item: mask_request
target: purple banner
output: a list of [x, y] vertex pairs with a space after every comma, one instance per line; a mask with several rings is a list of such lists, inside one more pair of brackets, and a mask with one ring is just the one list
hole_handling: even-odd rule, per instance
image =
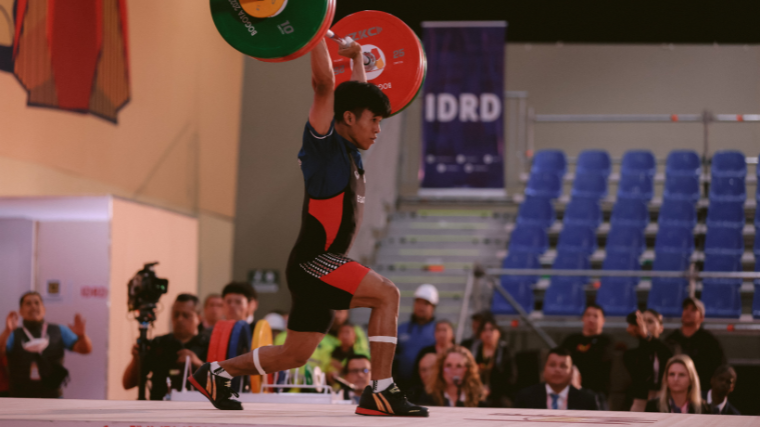
[[505, 42], [506, 22], [423, 22], [424, 46], [427, 54], [428, 70], [424, 88], [423, 125], [423, 152], [421, 170], [421, 187], [425, 189], [500, 189], [504, 187], [504, 164], [503, 160], [504, 132], [504, 110]]

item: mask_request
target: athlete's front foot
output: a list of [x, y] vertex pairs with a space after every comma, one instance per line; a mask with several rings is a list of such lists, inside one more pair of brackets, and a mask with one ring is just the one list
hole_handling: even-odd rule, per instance
[[419, 417], [429, 417], [427, 408], [415, 405], [409, 402], [395, 383], [382, 392], [374, 393], [371, 386], [367, 386], [363, 392], [358, 406], [355, 413], [360, 415], [371, 416], [396, 416]]
[[211, 371], [211, 363], [205, 363], [192, 375], [188, 378], [191, 384], [207, 398], [217, 409], [224, 410], [242, 410], [242, 404], [238, 401], [231, 398], [232, 395], [238, 398], [238, 394], [230, 388], [231, 379], [220, 376]]

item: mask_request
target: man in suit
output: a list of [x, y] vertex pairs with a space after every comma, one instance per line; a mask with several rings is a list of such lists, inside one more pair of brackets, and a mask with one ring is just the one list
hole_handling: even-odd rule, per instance
[[580, 390], [571, 385], [573, 362], [568, 350], [562, 347], [551, 349], [544, 367], [544, 382], [531, 386], [520, 391], [515, 400], [515, 407], [533, 409], [578, 410], [599, 410], [598, 405], [594, 396], [588, 392]]
[[729, 365], [725, 364], [718, 367], [710, 379], [711, 388], [706, 394], [706, 401], [710, 406], [714, 414], [729, 415], [741, 415], [739, 411], [728, 401], [727, 397], [734, 389], [737, 377], [735, 370]]

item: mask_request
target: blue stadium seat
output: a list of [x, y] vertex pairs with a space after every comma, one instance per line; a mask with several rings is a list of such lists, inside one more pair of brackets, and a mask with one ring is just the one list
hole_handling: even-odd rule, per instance
[[617, 197], [620, 198], [639, 199], [647, 202], [651, 200], [653, 196], [653, 180], [652, 176], [642, 173], [637, 173], [635, 174], [626, 174], [622, 175], [619, 183]]
[[622, 160], [621, 171], [621, 175], [644, 173], [654, 177], [656, 170], [656, 160], [651, 151], [645, 150], [629, 150], [624, 155]]
[[567, 160], [564, 152], [560, 150], [542, 150], [537, 152], [533, 158], [531, 170], [531, 173], [543, 173], [545, 172], [554, 173], [561, 177], [565, 175], [567, 168]]
[[711, 201], [708, 208], [706, 223], [707, 227], [722, 227], [742, 229], [744, 227], [746, 220], [743, 202], [723, 202]]
[[[689, 281], [685, 278], [661, 278], [653, 277], [651, 290], [648, 295], [647, 307], [656, 310], [667, 317], [680, 317], [682, 312], [682, 302], [688, 295], [688, 289]], [[659, 251], [659, 253], [656, 248], [656, 254], [653, 266], [653, 271], [685, 271], [689, 269], [691, 254]]]
[[[500, 281], [505, 290], [515, 298], [525, 311], [529, 313], [533, 311], [534, 307], [534, 299], [532, 287], [538, 280], [538, 276], [501, 276]], [[537, 269], [541, 267], [538, 257], [534, 254], [519, 252], [510, 252], [503, 262], [502, 268], [507, 269]], [[494, 291], [492, 302], [491, 311], [495, 314], [517, 314], [517, 312], [498, 291]]]
[[612, 214], [610, 222], [613, 227], [618, 226], [622, 226], [637, 227], [643, 229], [646, 227], [650, 219], [647, 205], [643, 201], [635, 199], [618, 199], [613, 207]]
[[709, 197], [710, 201], [735, 202], [744, 202], [746, 199], [746, 189], [744, 177], [712, 177], [710, 184]]
[[571, 194], [572, 198], [580, 197], [584, 198], [601, 199], [607, 197], [607, 176], [593, 173], [587, 173], [577, 173], [574, 179]]
[[[596, 302], [603, 307], [606, 315], [617, 316], [625, 316], [637, 309], [637, 298], [635, 289], [639, 279], [638, 277], [601, 277], [601, 284], [596, 297]], [[623, 270], [636, 271], [640, 270], [639, 253], [632, 251], [616, 251], [610, 252], [608, 248], [607, 256], [604, 261], [603, 266], [603, 270]]]
[[[760, 319], [760, 279], [754, 279], [754, 285], [755, 291], [753, 297], [752, 314], [755, 319]], [[760, 233], [756, 232], [754, 245], [755, 265], [755, 272], [760, 272]]]
[[608, 233], [605, 248], [608, 258], [613, 253], [623, 256], [627, 254], [632, 254], [637, 257], [641, 255], [645, 248], [645, 242], [644, 229], [639, 227], [617, 226], [613, 226]]
[[514, 251], [534, 254], [539, 255], [544, 253], [548, 247], [548, 239], [546, 231], [544, 228], [536, 226], [518, 226], [511, 233], [508, 249], [510, 253]]
[[567, 206], [564, 213], [563, 222], [564, 226], [582, 226], [589, 227], [595, 230], [600, 224], [602, 220], [602, 213], [601, 208], [597, 199], [589, 198], [573, 198]]
[[696, 152], [689, 150], [674, 150], [669, 153], [666, 164], [666, 176], [692, 176], [697, 177], [700, 175], [701, 163], [700, 159]]
[[[760, 197], [757, 198], [758, 202], [756, 206], [755, 213], [754, 226], [755, 224], [756, 234], [760, 229]], [[760, 187], [760, 179], [758, 182], [758, 187]]]
[[680, 227], [693, 229], [696, 225], [697, 219], [695, 204], [688, 201], [665, 199], [661, 205], [658, 217], [658, 223], [660, 228], [667, 227]]
[[556, 218], [555, 211], [550, 199], [537, 197], [527, 197], [520, 206], [517, 219], [517, 226], [538, 226], [544, 228], [550, 227]]
[[704, 251], [706, 255], [714, 254], [715, 255], [727, 255], [741, 257], [744, 251], [744, 239], [742, 229], [723, 227], [712, 227], [708, 226], [705, 241]]
[[525, 192], [526, 196], [554, 199], [559, 197], [562, 193], [562, 179], [557, 174], [549, 172], [543, 172], [539, 173], [531, 173]]
[[[577, 316], [581, 315], [585, 309], [586, 301], [584, 286], [588, 283], [588, 277], [562, 276], [552, 276], [550, 285], [545, 292], [543, 306], [543, 313], [546, 315], [570, 315]], [[553, 269], [558, 270], [564, 269], [569, 270], [587, 269], [590, 267], [588, 257], [585, 253], [575, 252], [558, 252], [558, 255], [553, 265]]]
[[698, 201], [701, 193], [699, 179], [698, 175], [667, 175], [663, 193], [663, 199], [668, 200], [680, 200], [689, 201], [693, 203]]
[[564, 226], [560, 233], [557, 248], [557, 252], [575, 252], [590, 255], [595, 251], [597, 242], [595, 230], [588, 227], [578, 226]]
[[713, 156], [711, 164], [711, 177], [733, 177], [746, 178], [746, 159], [743, 153], [736, 151], [727, 150], [716, 152]]
[[663, 227], [658, 229], [655, 245], [655, 252], [657, 256], [663, 253], [671, 253], [692, 255], [695, 246], [694, 241], [693, 228], [675, 227]]
[[[728, 278], [704, 278], [703, 283], [702, 300], [705, 304], [706, 313], [706, 317], [738, 318], [741, 314], [741, 303], [740, 288], [742, 279]], [[709, 272], [737, 272], [742, 270], [741, 259], [741, 255], [735, 255], [727, 253], [717, 252], [707, 252], [706, 248], [706, 253], [704, 271]]]
[[584, 150], [578, 155], [576, 170], [576, 174], [587, 173], [596, 174], [600, 174], [607, 178], [611, 171], [611, 160], [609, 154], [603, 150]]

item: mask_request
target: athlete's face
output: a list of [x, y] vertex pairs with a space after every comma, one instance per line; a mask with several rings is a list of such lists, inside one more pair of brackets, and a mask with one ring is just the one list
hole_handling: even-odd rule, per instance
[[381, 130], [380, 125], [383, 117], [374, 115], [372, 111], [365, 109], [358, 117], [351, 112], [346, 112], [346, 124], [349, 129], [349, 133], [353, 141], [357, 147], [363, 150], [369, 149], [374, 143]]

